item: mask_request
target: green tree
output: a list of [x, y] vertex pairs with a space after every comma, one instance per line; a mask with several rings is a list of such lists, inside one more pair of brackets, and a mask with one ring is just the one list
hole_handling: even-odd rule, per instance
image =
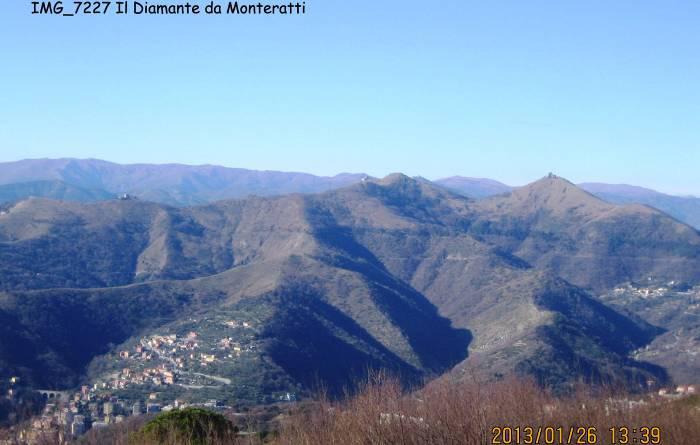
[[199, 408], [186, 408], [162, 413], [144, 425], [139, 435], [142, 440], [162, 444], [204, 445], [220, 443], [232, 443], [238, 429], [223, 415]]

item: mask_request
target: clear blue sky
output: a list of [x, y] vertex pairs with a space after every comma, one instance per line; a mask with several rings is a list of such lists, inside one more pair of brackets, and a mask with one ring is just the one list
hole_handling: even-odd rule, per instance
[[432, 178], [454, 175], [489, 177], [520, 185], [553, 171], [574, 181], [599, 181], [645, 185], [667, 192], [700, 194], [700, 2], [664, 0], [479, 1], [307, 0], [308, 15], [299, 17], [182, 17], [122, 16], [65, 18], [30, 16], [29, 0], [0, 1], [0, 161], [39, 157], [94, 157], [119, 162], [179, 162], [332, 174], [343, 171], [365, 172], [377, 176], [396, 171]]

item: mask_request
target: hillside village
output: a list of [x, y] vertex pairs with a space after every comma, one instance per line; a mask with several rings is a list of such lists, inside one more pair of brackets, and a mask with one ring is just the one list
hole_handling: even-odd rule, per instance
[[294, 390], [284, 383], [263, 393], [250, 393], [250, 381], [259, 377], [258, 367], [261, 361], [267, 360], [262, 351], [259, 327], [260, 321], [244, 311], [221, 312], [200, 318], [194, 317], [162, 328], [157, 332], [132, 340], [117, 348], [115, 352], [102, 357], [96, 361], [91, 373], [90, 386], [96, 395], [114, 394], [129, 400], [138, 400], [151, 393], [159, 393], [161, 401], [171, 404], [178, 400], [199, 403], [209, 403], [214, 405], [269, 402], [295, 399]]
[[[197, 369], [203, 370], [218, 361], [232, 361], [240, 358], [243, 353], [255, 351], [256, 345], [252, 343], [243, 345], [231, 337], [222, 337], [214, 347], [204, 344], [200, 346], [199, 334], [195, 331], [190, 331], [186, 336], [180, 337], [176, 334], [150, 336], [141, 338], [136, 346], [119, 352], [119, 359], [125, 366], [122, 370], [112, 376], [113, 380], [102, 383], [102, 387], [110, 389], [123, 389], [133, 385], [152, 384], [156, 386], [165, 385], [201, 385], [210, 380], [228, 383], [228, 379], [221, 377], [209, 377], [191, 371]], [[238, 327], [238, 321], [227, 321], [227, 326]], [[240, 325], [244, 328], [251, 327], [246, 321]]]
[[[45, 392], [46, 404], [41, 414], [33, 418], [29, 424], [15, 431], [21, 443], [36, 444], [48, 440], [52, 443], [68, 443], [92, 428], [101, 428], [124, 421], [127, 417], [182, 408], [189, 406], [199, 406], [217, 410], [231, 410], [237, 407], [229, 405], [237, 385], [245, 386], [245, 381], [235, 383], [229, 376], [246, 374], [234, 371], [256, 360], [258, 351], [257, 328], [254, 321], [224, 314], [214, 318], [190, 318], [187, 322], [170, 328], [175, 332], [156, 333], [144, 336], [122, 347], [116, 354], [104, 358], [114, 372], [108, 372], [74, 392]], [[280, 403], [297, 401], [296, 392], [280, 390], [266, 394], [266, 401]], [[6, 397], [17, 397], [20, 379], [14, 376]]]

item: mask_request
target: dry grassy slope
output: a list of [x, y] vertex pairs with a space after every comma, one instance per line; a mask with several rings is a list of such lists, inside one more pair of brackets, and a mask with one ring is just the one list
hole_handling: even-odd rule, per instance
[[81, 288], [118, 286], [158, 279], [190, 279], [219, 273], [234, 267], [296, 253], [309, 253], [315, 247], [308, 224], [304, 220], [302, 197], [291, 196], [285, 198], [255, 199], [227, 202], [214, 206], [185, 209], [177, 209], [139, 201], [118, 201], [89, 204], [66, 203], [34, 198], [16, 204], [0, 217], [0, 263], [4, 272], [1, 283], [3, 289], [31, 289], [65, 287]]
[[517, 190], [510, 194], [480, 201], [473, 206], [477, 216], [470, 229], [471, 234], [526, 261], [535, 267], [550, 270], [576, 285], [597, 291], [603, 291], [622, 282], [638, 280], [651, 276], [694, 282], [700, 281], [700, 234], [692, 228], [652, 208], [639, 205], [616, 206], [598, 199], [565, 180], [557, 177], [548, 177]]
[[148, 228], [160, 210], [159, 205], [131, 202], [114, 202], [85, 205], [52, 201], [41, 199], [30, 199], [16, 204], [0, 217], [0, 268], [3, 272], [0, 286], [4, 289], [31, 289], [65, 287], [103, 287], [128, 284], [133, 282], [136, 260], [141, 251], [148, 245]]

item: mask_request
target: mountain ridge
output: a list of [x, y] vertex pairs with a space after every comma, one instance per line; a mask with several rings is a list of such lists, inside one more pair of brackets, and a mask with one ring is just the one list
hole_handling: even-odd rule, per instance
[[114, 196], [125, 193], [135, 195], [144, 200], [151, 200], [175, 206], [188, 206], [256, 194], [265, 196], [301, 192], [311, 193], [323, 191], [359, 181], [367, 175], [343, 173], [330, 177], [317, 176], [305, 173], [269, 171], [260, 171], [211, 165], [159, 164], [120, 164], [94, 159], [83, 159], [63, 158], [59, 159], [31, 159], [0, 164], [0, 185], [34, 181], [59, 181], [84, 189], [101, 190]]
[[[154, 334], [183, 322], [183, 313], [197, 313], [210, 320], [227, 311], [243, 311], [260, 319], [254, 359], [267, 365], [278, 383], [284, 381], [309, 389], [310, 382], [298, 369], [318, 368], [335, 391], [355, 378], [338, 370], [383, 367], [402, 370], [410, 381], [478, 365], [488, 378], [519, 370], [535, 375], [543, 384], [565, 387], [578, 377], [594, 382], [622, 381], [637, 388], [649, 379], [664, 383], [668, 378], [663, 369], [631, 359], [628, 354], [652, 341], [658, 329], [601, 304], [592, 293], [653, 274], [700, 284], [700, 234], [656, 210], [610, 205], [560, 178], [547, 177], [512, 193], [479, 200], [467, 198], [424, 180], [396, 174], [380, 179], [368, 178], [342, 188], [321, 193], [225, 200], [199, 206], [179, 208], [138, 200], [112, 201], [89, 204], [69, 203], [33, 198], [8, 207], [0, 217], [0, 265], [3, 271], [1, 315], [13, 329], [1, 340], [19, 342], [56, 366], [56, 373], [43, 374], [38, 363], [0, 351], [0, 370], [21, 373], [36, 381], [73, 386], [89, 368], [91, 380], [121, 363], [114, 352], [140, 336]], [[67, 331], [77, 323], [91, 340], [76, 357], [70, 346], [81, 338]], [[330, 345], [341, 353], [324, 368], [322, 352]], [[218, 324], [199, 326], [214, 335], [225, 335]], [[159, 307], [139, 312], [138, 307], [149, 304], [148, 294]], [[221, 372], [231, 372], [224, 357], [220, 359]], [[28, 314], [45, 313], [42, 324]], [[277, 323], [271, 313], [278, 313], [287, 322]], [[121, 329], [109, 332], [109, 323], [118, 323]], [[93, 311], [100, 315], [89, 321], [86, 315]]]
[[[15, 201], [31, 196], [86, 202], [114, 199], [118, 195], [126, 193], [142, 199], [180, 207], [206, 204], [220, 200], [246, 197], [252, 195], [269, 196], [293, 193], [317, 193], [344, 187], [372, 178], [363, 174], [343, 173], [333, 176], [320, 176], [295, 172], [261, 171], [224, 167], [208, 164], [198, 165], [174, 164], [149, 164], [141, 163], [124, 165], [96, 159], [30, 159], [19, 161], [0, 163], [0, 203]], [[663, 211], [692, 226], [700, 229], [700, 198], [669, 195], [635, 186], [593, 183], [582, 183], [580, 187], [611, 203], [637, 203], [649, 205]], [[491, 179], [455, 176], [435, 180], [434, 183], [470, 198], [483, 199], [494, 195], [512, 192], [513, 187]]]

